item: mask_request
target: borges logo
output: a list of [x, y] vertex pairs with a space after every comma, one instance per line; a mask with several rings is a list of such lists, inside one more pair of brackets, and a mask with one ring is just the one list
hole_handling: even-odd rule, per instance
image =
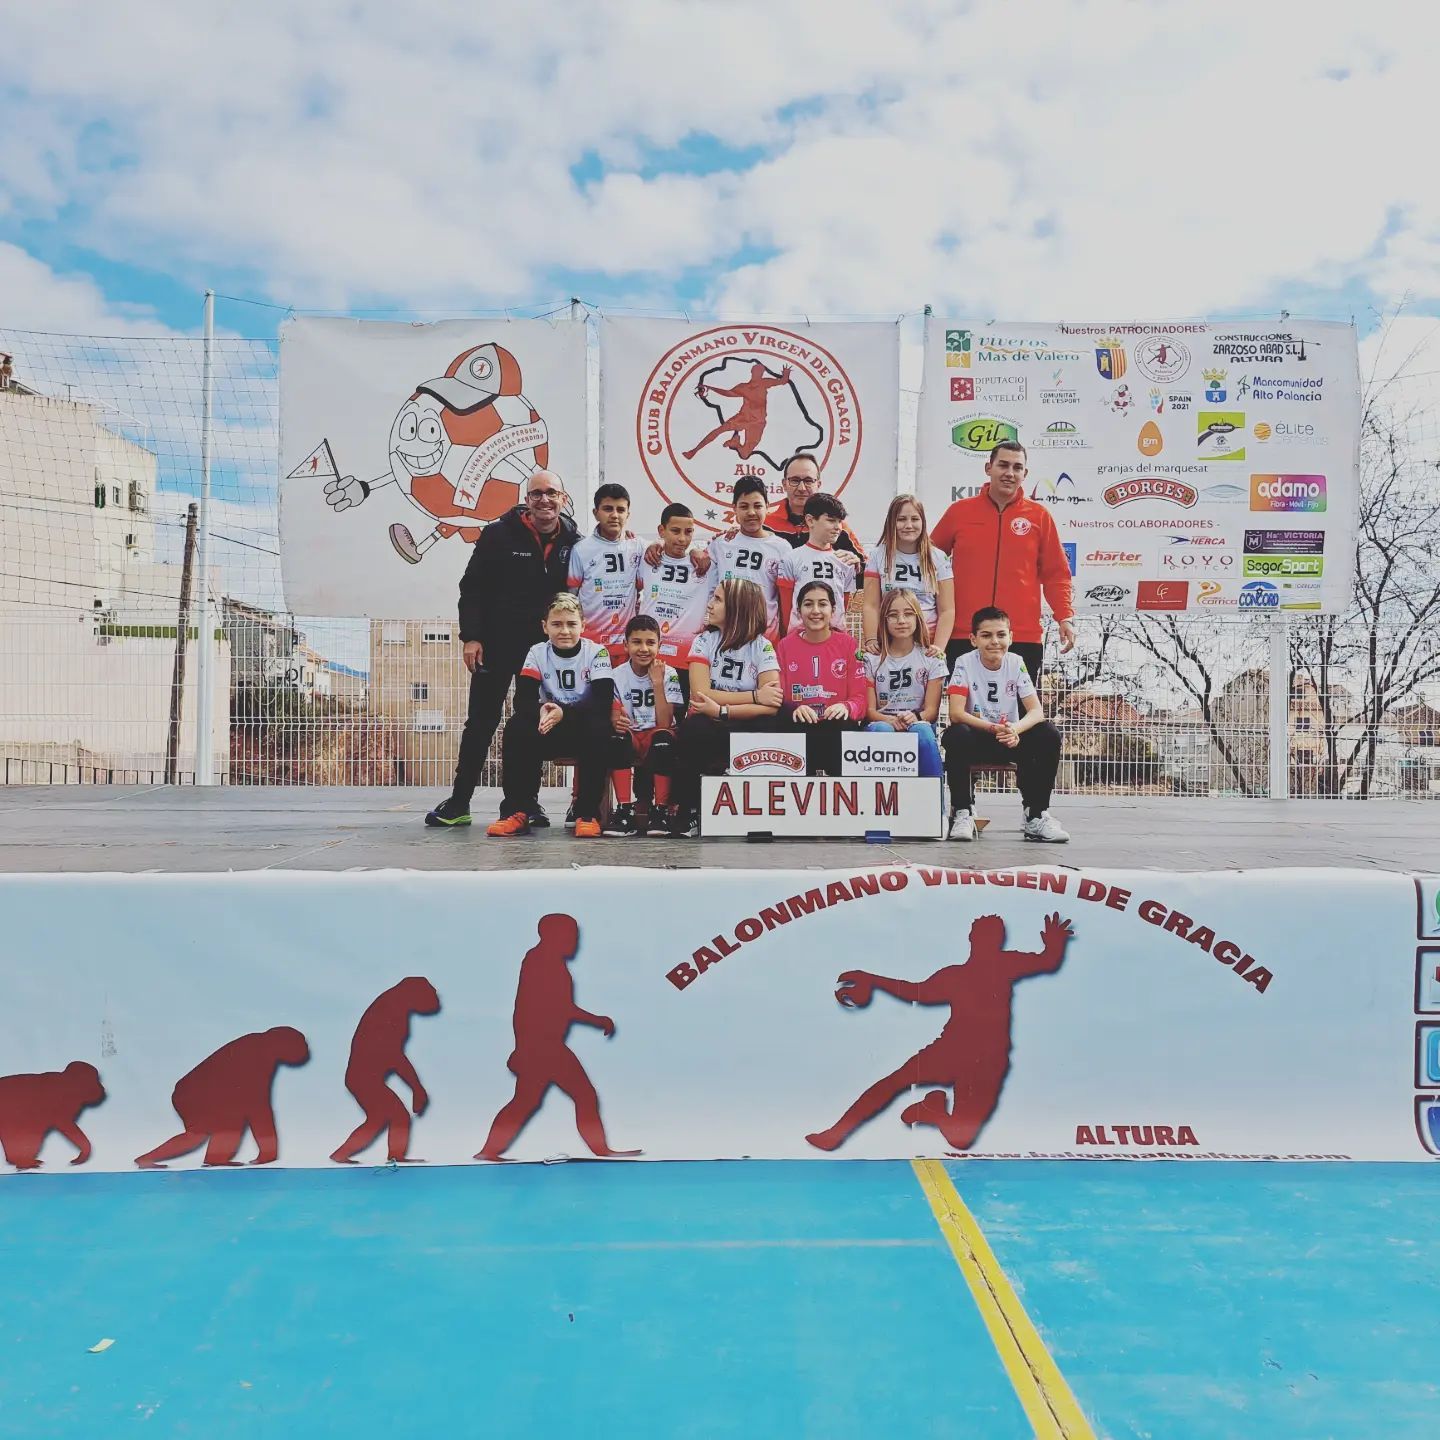
[[1199, 494], [1195, 488], [1183, 482], [1166, 477], [1145, 477], [1118, 483], [1107, 488], [1103, 493], [1104, 502], [1114, 509], [1137, 500], [1159, 500], [1186, 508], [1194, 507]]
[[802, 756], [787, 750], [763, 748], [733, 756], [730, 767], [733, 774], [742, 774], [761, 767], [777, 767], [799, 774], [806, 770], [806, 761]]

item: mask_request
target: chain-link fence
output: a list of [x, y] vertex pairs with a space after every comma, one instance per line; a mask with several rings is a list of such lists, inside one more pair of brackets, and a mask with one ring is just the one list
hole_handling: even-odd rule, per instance
[[[219, 338], [215, 343], [210, 565], [184, 585], [188, 515], [199, 490], [203, 350], [199, 340], [58, 336], [0, 330], [0, 353], [14, 357], [0, 390], [0, 517], [7, 542], [0, 570], [0, 770], [6, 783], [188, 783], [193, 780], [200, 586], [206, 586], [215, 626], [205, 641], [215, 723], [215, 775], [230, 785], [423, 785], [443, 791], [450, 780], [468, 691], [455, 620], [331, 620], [286, 613], [280, 586], [276, 474], [279, 355], [274, 341]], [[1285, 719], [1290, 793], [1344, 797], [1440, 795], [1440, 709], [1430, 703], [1440, 675], [1435, 422], [1424, 385], [1401, 378], [1366, 413], [1370, 498], [1362, 503], [1361, 576], [1355, 612], [1342, 619], [1289, 619]], [[1065, 732], [1061, 793], [1107, 794], [1268, 795], [1272, 782], [1270, 737], [1282, 728], [1271, 702], [1275, 621], [1232, 614], [1082, 619], [1076, 650], [1061, 656], [1051, 635], [1043, 702]], [[901, 484], [913, 476], [913, 391], [902, 408]], [[493, 752], [483, 782], [499, 781]]]

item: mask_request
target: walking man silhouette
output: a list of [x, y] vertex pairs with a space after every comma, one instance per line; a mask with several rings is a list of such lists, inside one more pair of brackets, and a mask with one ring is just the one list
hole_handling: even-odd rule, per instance
[[538, 921], [538, 940], [521, 962], [513, 1019], [515, 1047], [506, 1064], [516, 1078], [515, 1095], [498, 1113], [477, 1159], [499, 1160], [538, 1110], [551, 1084], [557, 1086], [575, 1102], [577, 1132], [597, 1157], [638, 1156], [639, 1150], [621, 1151], [610, 1149], [601, 1117], [598, 1094], [578, 1058], [565, 1042], [572, 1023], [594, 1026], [609, 1039], [615, 1035], [613, 1019], [588, 1012], [575, 1004], [573, 978], [567, 966], [578, 952], [579, 934], [577, 920], [566, 914], [548, 914]]
[[901, 1116], [904, 1123], [934, 1125], [953, 1149], [969, 1149], [996, 1108], [1010, 1065], [1014, 986], [1021, 978], [1058, 971], [1074, 932], [1070, 922], [1053, 913], [1044, 922], [1040, 953], [1006, 952], [1004, 919], [994, 914], [975, 918], [970, 931], [970, 955], [966, 964], [946, 966], [922, 982], [899, 980], [857, 970], [842, 973], [834, 995], [845, 1008], [865, 1008], [877, 989], [904, 1001], [928, 1005], [949, 1005], [951, 1013], [939, 1036], [890, 1074], [871, 1085], [830, 1129], [805, 1136], [814, 1147], [833, 1152], [854, 1132], [912, 1087], [930, 1084], [952, 1088], [953, 1099], [947, 1108], [945, 1090], [936, 1088], [906, 1107]]

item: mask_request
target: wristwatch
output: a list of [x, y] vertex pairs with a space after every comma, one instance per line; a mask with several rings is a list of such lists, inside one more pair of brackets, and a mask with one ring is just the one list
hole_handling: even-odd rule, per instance
[[728, 721], [729, 717], [729, 705], [721, 705], [719, 708], [719, 719], [722, 721]]

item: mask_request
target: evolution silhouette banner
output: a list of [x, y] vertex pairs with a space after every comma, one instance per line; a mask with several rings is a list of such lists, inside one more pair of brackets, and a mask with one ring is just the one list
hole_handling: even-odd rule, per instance
[[304, 317], [286, 322], [281, 331], [280, 548], [286, 603], [294, 612], [311, 615], [426, 619], [454, 615], [458, 582], [480, 530], [520, 501], [525, 480], [538, 465], [584, 484], [586, 468], [586, 336], [584, 322], [556, 320], [461, 320], [419, 325]]
[[1440, 940], [1435, 881], [1372, 873], [1280, 871], [1215, 875], [859, 867], [853, 870], [653, 873], [603, 868], [541, 873], [0, 877], [7, 947], [0, 979], [0, 1142], [9, 1168], [59, 1172], [253, 1163], [305, 1166], [609, 1156], [641, 1159], [972, 1156], [1417, 1159], [1440, 1152]]
[[811, 454], [820, 466], [824, 489], [839, 496], [851, 512], [850, 523], [866, 544], [878, 535], [886, 507], [896, 492], [899, 377], [899, 331], [897, 323], [699, 323], [600, 318], [601, 460], [605, 479], [627, 485], [640, 529], [651, 531], [665, 505], [676, 501], [690, 506], [703, 533], [723, 530], [729, 522], [732, 489], [742, 475], [759, 475], [778, 502], [782, 466], [793, 453]]
[[1028, 450], [1028, 493], [1052, 506], [1075, 578], [1075, 602], [1080, 613], [1293, 611], [1334, 613], [1350, 606], [1358, 512], [1359, 375], [1355, 328], [1329, 322], [1182, 322], [1024, 325], [931, 318], [926, 321], [924, 382], [919, 409], [917, 455], [918, 490], [933, 517], [954, 501], [982, 493], [989, 451], [1001, 440], [1019, 440]]

